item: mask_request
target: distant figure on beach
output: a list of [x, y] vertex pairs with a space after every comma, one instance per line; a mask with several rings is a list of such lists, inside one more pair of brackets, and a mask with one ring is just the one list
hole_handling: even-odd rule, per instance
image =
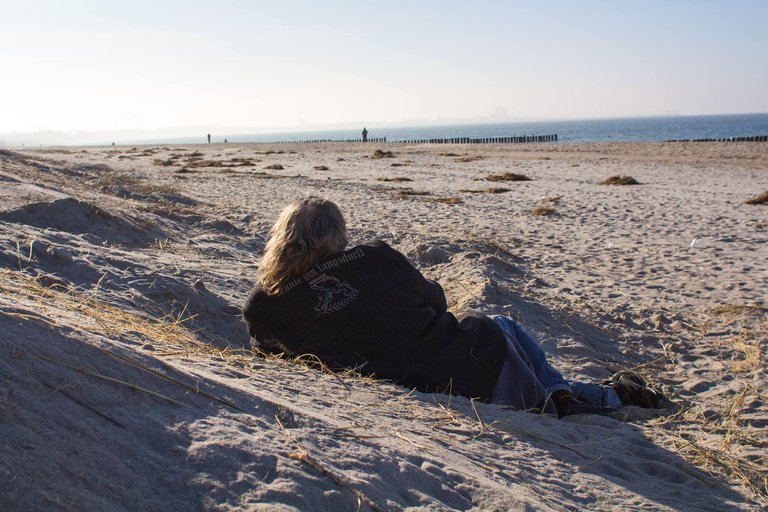
[[209, 145], [211, 141], [211, 134], [209, 134], [211, 133], [207, 134], [207, 138]]
[[336, 203], [316, 197], [306, 197], [287, 206], [271, 229], [257, 281], [242, 311], [254, 346], [268, 352], [281, 352], [291, 356], [312, 354], [334, 371], [350, 368], [424, 392], [448, 393], [560, 416], [571, 413], [611, 411], [625, 403], [651, 408], [660, 406], [664, 396], [647, 386], [643, 378], [631, 371], [619, 371], [602, 384], [568, 381], [550, 365], [539, 344], [508, 316], [470, 316], [460, 321], [447, 310], [446, 296], [438, 283], [427, 279], [401, 254], [380, 240], [349, 248], [345, 221]]
[[367, 142], [367, 138], [368, 132], [366, 128], [364, 127], [362, 131], [362, 142]]
[[224, 142], [226, 144], [228, 142], [226, 138], [225, 137]]

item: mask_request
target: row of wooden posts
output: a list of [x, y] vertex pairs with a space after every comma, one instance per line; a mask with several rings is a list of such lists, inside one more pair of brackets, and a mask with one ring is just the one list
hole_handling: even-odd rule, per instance
[[719, 138], [713, 138], [691, 139], [683, 139], [669, 140], [666, 142], [768, 142], [768, 135], [763, 135], [759, 136], [741, 137]]
[[[558, 142], [558, 134], [552, 134], [550, 135], [532, 135], [501, 137], [479, 138], [464, 137], [452, 138], [442, 138], [420, 139], [390, 141], [391, 143], [402, 144], [498, 144], [531, 143]], [[381, 138], [368, 138], [365, 142], [361, 139], [325, 139], [294, 141], [279, 141], [282, 143], [295, 143], [299, 144], [343, 142], [352, 143], [387, 143], [387, 137]]]
[[386, 137], [381, 138], [368, 138], [366, 142], [361, 139], [323, 139], [311, 140], [289, 141], [279, 141], [279, 143], [301, 144], [322, 143], [354, 143], [371, 142], [375, 142], [380, 143], [387, 142]]
[[532, 135], [501, 137], [479, 138], [464, 137], [456, 138], [444, 138], [422, 139], [411, 140], [393, 141], [393, 143], [403, 144], [500, 144], [523, 143], [533, 143], [558, 142], [558, 134], [552, 134], [550, 135]]

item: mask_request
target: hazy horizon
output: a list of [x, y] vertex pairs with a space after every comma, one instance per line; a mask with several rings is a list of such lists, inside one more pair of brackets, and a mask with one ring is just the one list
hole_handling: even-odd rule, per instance
[[[565, 138], [572, 141], [575, 133], [577, 139], [591, 140], [588, 134], [603, 133], [607, 140], [616, 138], [619, 133], [634, 133], [628, 140], [647, 140], [648, 129], [661, 130], [667, 138], [751, 136], [768, 133], [768, 113], [736, 113], [730, 114], [675, 116], [621, 116], [596, 118], [556, 119], [536, 118], [516, 119], [483, 118], [416, 120], [400, 123], [371, 123], [357, 122], [345, 124], [305, 125], [290, 127], [216, 127], [208, 126], [163, 128], [155, 130], [127, 130], [84, 132], [67, 132], [46, 131], [19, 133], [0, 133], [0, 147], [47, 146], [79, 146], [121, 144], [181, 144], [207, 143], [206, 134], [211, 134], [211, 142], [221, 143], [228, 138], [230, 142], [256, 142], [288, 140], [307, 140], [315, 138], [336, 139], [359, 138], [361, 127], [366, 126], [370, 137], [387, 137], [394, 141], [405, 132], [413, 134], [410, 138], [420, 138], [465, 136], [468, 129], [478, 137], [506, 136], [526, 134], [565, 133]], [[633, 132], [625, 132], [630, 125]], [[655, 136], [661, 137], [660, 133], [654, 131]], [[628, 126], [621, 121], [632, 122]]]
[[762, 51], [768, 46], [763, 20], [768, 16], [768, 3], [754, 0], [727, 4], [711, 1], [648, 2], [630, 5], [594, 0], [577, 3], [558, 1], [543, 5], [520, 2], [392, 1], [384, 4], [338, 1], [323, 3], [296, 1], [281, 3], [234, 1], [224, 4], [170, 1], [158, 4], [143, 0], [131, 3], [83, 1], [74, 6], [50, 0], [3, 3], [6, 25], [0, 35], [4, 79], [0, 85], [0, 134], [57, 132], [65, 134], [170, 131], [242, 129], [256, 133], [309, 130], [334, 126], [395, 126], [416, 123], [495, 122], [768, 113], [768, 71]]

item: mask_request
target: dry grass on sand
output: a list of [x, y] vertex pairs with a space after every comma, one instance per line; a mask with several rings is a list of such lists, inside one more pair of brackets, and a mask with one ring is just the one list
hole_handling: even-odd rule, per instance
[[768, 204], [768, 189], [760, 194], [744, 201], [744, 204], [753, 205]]
[[639, 185], [640, 183], [634, 178], [630, 176], [625, 176], [615, 175], [607, 178], [600, 182], [601, 185]]
[[525, 175], [516, 173], [506, 172], [502, 174], [492, 174], [485, 177], [487, 181], [497, 182], [500, 181], [531, 181], [531, 179]]

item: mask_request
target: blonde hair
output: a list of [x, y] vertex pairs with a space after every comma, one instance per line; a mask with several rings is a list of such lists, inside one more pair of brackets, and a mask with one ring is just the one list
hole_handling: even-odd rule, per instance
[[270, 295], [277, 294], [281, 285], [293, 278], [303, 275], [320, 259], [328, 255], [342, 251], [347, 247], [348, 240], [345, 222], [340, 210], [334, 202], [313, 196], [309, 196], [290, 204], [284, 209], [270, 231], [270, 237], [266, 245], [264, 254], [260, 267], [260, 283], [263, 290]]

